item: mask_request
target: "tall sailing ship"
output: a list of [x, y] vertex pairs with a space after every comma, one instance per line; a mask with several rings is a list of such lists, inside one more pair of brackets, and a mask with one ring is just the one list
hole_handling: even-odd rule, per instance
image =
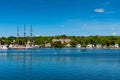
[[[30, 35], [30, 41], [27, 41], [26, 38], [26, 26], [24, 26], [24, 39], [25, 45], [21, 45], [17, 44], [13, 45], [9, 45], [9, 48], [7, 49], [18, 50], [22, 49], [22, 50], [26, 49], [30, 49], [30, 50], [34, 49], [38, 49], [40, 47], [38, 45], [34, 45], [33, 43], [32, 36], [33, 38], [32, 31], [32, 26], [31, 24]], [[17, 27], [17, 39], [19, 39], [19, 27]]]

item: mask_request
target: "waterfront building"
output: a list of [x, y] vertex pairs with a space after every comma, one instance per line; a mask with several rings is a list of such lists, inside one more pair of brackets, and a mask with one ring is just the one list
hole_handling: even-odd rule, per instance
[[110, 48], [119, 48], [119, 44], [114, 44], [116, 45], [109, 45]]
[[109, 48], [115, 48], [115, 45], [109, 45]]
[[115, 48], [119, 48], [119, 44], [115, 44]]
[[95, 46], [93, 44], [89, 44], [85, 47], [88, 48], [93, 48]]
[[51, 47], [51, 43], [49, 43], [45, 44], [46, 49], [47, 48], [50, 48]]
[[96, 48], [102, 48], [102, 45], [100, 44], [96, 44]]
[[76, 47], [77, 48], [81, 48], [82, 47], [81, 44], [77, 44]]
[[103, 45], [104, 50], [106, 48], [108, 48], [107, 45]]
[[9, 48], [12, 48], [14, 46], [11, 44], [10, 43]]
[[65, 47], [72, 47], [70, 46], [72, 45], [69, 44], [65, 45]]

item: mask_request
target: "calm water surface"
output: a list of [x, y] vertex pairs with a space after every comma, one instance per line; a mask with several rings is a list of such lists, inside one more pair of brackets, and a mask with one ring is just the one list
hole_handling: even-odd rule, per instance
[[41, 49], [37, 50], [16, 50], [0, 51], [0, 80], [120, 80], [120, 50], [116, 49], [112, 50], [113, 49], [102, 49], [104, 50], [96, 49]]

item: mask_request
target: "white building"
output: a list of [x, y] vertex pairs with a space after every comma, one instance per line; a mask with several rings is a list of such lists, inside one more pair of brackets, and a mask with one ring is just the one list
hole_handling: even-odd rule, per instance
[[96, 44], [96, 48], [102, 48], [102, 45], [100, 44]]
[[82, 47], [81, 44], [77, 44], [76, 47], [77, 48], [81, 48]]
[[115, 44], [115, 48], [119, 48], [119, 44]]
[[89, 44], [85, 47], [88, 48], [93, 48], [94, 46], [95, 45]]
[[70, 46], [72, 45], [69, 44], [65, 45], [65, 47], [72, 47]]
[[107, 48], [107, 45], [104, 45], [103, 48]]
[[49, 43], [45, 44], [46, 49], [47, 48], [50, 48], [51, 47], [51, 43]]

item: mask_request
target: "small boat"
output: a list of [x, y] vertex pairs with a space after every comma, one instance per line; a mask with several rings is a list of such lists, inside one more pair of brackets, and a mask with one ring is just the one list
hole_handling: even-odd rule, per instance
[[0, 50], [7, 50], [8, 49], [7, 45], [0, 45]]
[[36, 46], [32, 45], [34, 46], [20, 46], [14, 45], [10, 45], [8, 49], [11, 50], [34, 50], [39, 48], [39, 46], [35, 45]]

